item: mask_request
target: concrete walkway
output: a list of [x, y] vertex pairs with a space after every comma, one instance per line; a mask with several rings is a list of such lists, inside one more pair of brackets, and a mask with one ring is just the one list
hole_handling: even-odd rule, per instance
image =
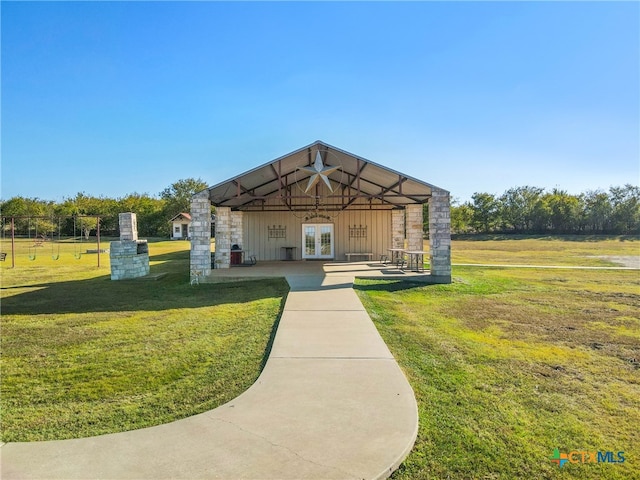
[[291, 287], [267, 365], [254, 385], [234, 400], [214, 410], [169, 424], [128, 432], [74, 440], [4, 444], [0, 450], [2, 479], [203, 479], [385, 479], [402, 461], [411, 449], [416, 438], [418, 423], [417, 407], [412, 390], [352, 288], [353, 274], [338, 267], [330, 274], [320, 263], [297, 273], [291, 269], [286, 277]]

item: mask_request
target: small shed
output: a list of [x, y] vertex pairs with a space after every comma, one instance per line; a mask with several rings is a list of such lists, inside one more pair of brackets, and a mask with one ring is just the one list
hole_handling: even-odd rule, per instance
[[192, 219], [189, 213], [182, 212], [172, 218], [170, 221], [172, 225], [171, 236], [171, 240], [185, 240], [190, 239], [192, 231]]

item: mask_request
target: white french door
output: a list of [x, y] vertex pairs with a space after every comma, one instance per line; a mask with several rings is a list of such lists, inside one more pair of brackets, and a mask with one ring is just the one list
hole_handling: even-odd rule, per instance
[[307, 259], [330, 259], [334, 257], [334, 224], [302, 224], [302, 258]]

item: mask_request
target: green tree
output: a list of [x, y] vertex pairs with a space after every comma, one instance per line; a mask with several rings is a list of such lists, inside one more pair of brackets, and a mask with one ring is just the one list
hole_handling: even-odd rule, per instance
[[451, 207], [451, 229], [453, 233], [469, 233], [472, 229], [473, 210], [472, 205], [468, 202], [462, 203], [461, 205], [457, 199], [453, 199]]
[[565, 234], [570, 233], [574, 233], [578, 230], [581, 209], [580, 206], [580, 201], [578, 197], [567, 193], [566, 191], [555, 189], [551, 193], [546, 195], [548, 204], [550, 211], [550, 221], [552, 230], [556, 233]]
[[525, 186], [523, 187], [515, 187], [508, 190], [499, 198], [500, 206], [500, 218], [502, 222], [502, 227], [507, 230], [511, 230], [517, 233], [530, 232], [533, 228], [535, 206], [545, 189], [537, 187]]
[[118, 200], [118, 207], [119, 212], [129, 212], [136, 213], [137, 219], [138, 232], [140, 236], [153, 236], [164, 235], [168, 225], [164, 218], [163, 212], [165, 204], [165, 201], [152, 197], [147, 194], [143, 194], [133, 193]]
[[640, 233], [640, 188], [627, 183], [624, 187], [610, 187], [610, 199], [612, 206], [612, 225], [613, 233], [627, 234]]
[[488, 233], [494, 230], [499, 223], [498, 213], [499, 211], [499, 203], [495, 196], [495, 195], [487, 193], [474, 193], [472, 196], [472, 203], [471, 208], [472, 212], [471, 225], [476, 232]]
[[191, 206], [191, 199], [193, 195], [209, 187], [202, 179], [187, 178], [176, 181], [160, 193], [160, 197], [165, 203], [165, 211], [167, 215], [167, 221], [174, 216], [183, 212], [189, 213]]
[[[188, 178], [176, 181], [160, 193], [160, 197], [164, 202], [163, 214], [164, 222], [161, 228], [162, 235], [170, 235], [170, 230], [171, 226], [169, 223], [170, 219], [181, 213], [190, 213], [191, 207], [191, 199], [193, 195], [207, 188], [208, 185], [201, 179]], [[214, 207], [212, 207], [212, 213], [214, 213]]]
[[0, 210], [3, 217], [21, 217], [14, 220], [15, 230], [18, 235], [25, 235], [30, 237], [43, 235], [48, 236], [55, 230], [54, 211], [55, 202], [43, 200], [36, 198], [30, 198], [19, 196], [0, 203]]
[[532, 233], [545, 233], [549, 231], [551, 227], [551, 210], [548, 201], [548, 196], [545, 194], [538, 199], [533, 207], [532, 216]]
[[583, 206], [583, 219], [586, 229], [593, 233], [605, 233], [610, 231], [612, 218], [613, 208], [608, 194], [602, 190], [586, 191], [581, 197]]
[[[91, 226], [91, 230], [96, 230], [97, 220], [90, 221], [88, 217], [100, 216], [100, 227], [103, 234], [109, 233], [114, 234], [117, 228], [118, 216], [118, 205], [115, 199], [103, 197], [95, 197], [79, 191], [74, 197], [65, 198], [63, 202], [56, 207], [56, 214], [62, 217], [67, 217], [63, 221], [63, 229], [66, 234], [71, 234], [74, 229], [74, 221], [77, 234], [82, 224], [84, 231], [85, 222], [87, 227]], [[86, 222], [80, 220], [82, 216], [86, 216]], [[82, 233], [86, 236], [86, 231]]]

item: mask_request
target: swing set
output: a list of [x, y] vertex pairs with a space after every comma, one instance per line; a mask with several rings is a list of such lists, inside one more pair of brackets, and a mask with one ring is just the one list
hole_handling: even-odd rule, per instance
[[[11, 236], [11, 268], [15, 268], [16, 248], [16, 220], [27, 220], [28, 259], [34, 262], [38, 256], [38, 249], [42, 250], [46, 242], [51, 242], [51, 258], [55, 261], [60, 260], [62, 237], [62, 219], [73, 218], [73, 255], [77, 260], [81, 259], [83, 254], [84, 228], [89, 219], [95, 219], [96, 225], [97, 255], [97, 267], [100, 267], [101, 260], [100, 255], [100, 216], [76, 215], [74, 216], [57, 216], [57, 226], [54, 217], [40, 216], [20, 216], [2, 217], [1, 231], [3, 251], [6, 243], [7, 230], [8, 226]], [[41, 226], [39, 234], [39, 225], [48, 222], [48, 227], [43, 234]], [[8, 254], [4, 250], [0, 256], [0, 260], [5, 261]], [[79, 227], [79, 236], [77, 235]], [[34, 225], [32, 228], [32, 220]]]

